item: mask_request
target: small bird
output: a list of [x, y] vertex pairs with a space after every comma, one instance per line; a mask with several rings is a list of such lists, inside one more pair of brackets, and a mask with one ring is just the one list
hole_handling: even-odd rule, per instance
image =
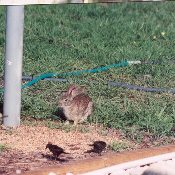
[[90, 152], [98, 153], [100, 156], [102, 152], [106, 147], [107, 146], [106, 142], [102, 141], [95, 141], [94, 143], [89, 145], [89, 146], [93, 146], [93, 148], [92, 149], [87, 151], [86, 153], [92, 153]]
[[49, 144], [47, 144], [45, 149], [49, 148], [47, 149], [51, 150], [49, 151], [52, 152], [53, 156], [57, 157], [61, 154], [63, 153], [66, 154], [70, 154], [65, 152], [64, 153], [64, 149], [56, 145], [54, 145], [50, 142], [47, 143]]

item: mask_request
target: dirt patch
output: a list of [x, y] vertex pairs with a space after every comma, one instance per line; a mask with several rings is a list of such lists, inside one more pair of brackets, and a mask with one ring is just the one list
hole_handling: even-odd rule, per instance
[[4, 150], [0, 155], [0, 173], [1, 175], [18, 174], [22, 172], [23, 172], [34, 169], [34, 168], [52, 165], [60, 163], [58, 161], [50, 160], [43, 157], [41, 152], [37, 152], [25, 153], [21, 151], [17, 150]]
[[[2, 129], [0, 131], [0, 144], [5, 146], [8, 149], [0, 152], [0, 174], [2, 175], [13, 174], [31, 170], [36, 168], [45, 167], [53, 165], [59, 165], [76, 160], [80, 160], [88, 158], [94, 156], [100, 156], [93, 153], [84, 153], [91, 148], [89, 145], [90, 144], [97, 140], [105, 141], [109, 145], [114, 142], [120, 142], [124, 141], [120, 137], [120, 133], [116, 131], [112, 130], [105, 130], [98, 126], [85, 126], [88, 131], [83, 133], [75, 130], [68, 132], [64, 130], [58, 129], [52, 129], [42, 125], [38, 122], [37, 126], [29, 126], [23, 124], [15, 129], [6, 130]], [[49, 151], [45, 149], [46, 145], [49, 141], [63, 148], [68, 154], [62, 154], [59, 159], [55, 159]], [[133, 146], [130, 147], [134, 147], [133, 143], [127, 143]]]
[[[0, 128], [0, 175], [9, 175], [18, 174], [38, 168], [51, 166], [54, 165], [62, 165], [68, 163], [72, 163], [73, 161], [86, 159], [93, 158], [100, 155], [93, 153], [84, 153], [92, 148], [88, 145], [98, 140], [105, 141], [109, 145], [114, 145], [117, 150], [127, 150], [145, 148], [149, 148], [153, 146], [166, 145], [166, 144], [175, 143], [175, 138], [162, 138], [156, 139], [149, 134], [145, 133], [143, 138], [140, 143], [128, 140], [117, 130], [113, 129], [105, 128], [99, 125], [79, 125], [77, 131], [74, 127], [72, 130], [72, 125], [60, 125], [60, 122], [46, 121], [39, 121], [32, 120], [23, 122], [18, 128], [12, 129], [3, 129], [3, 127]], [[47, 149], [45, 149], [48, 142], [51, 142], [56, 145], [63, 148], [68, 154], [62, 154], [57, 158], [53, 157], [52, 153]], [[112, 152], [109, 148], [101, 154], [104, 155]], [[1, 147], [5, 147], [5, 149], [1, 150]]]

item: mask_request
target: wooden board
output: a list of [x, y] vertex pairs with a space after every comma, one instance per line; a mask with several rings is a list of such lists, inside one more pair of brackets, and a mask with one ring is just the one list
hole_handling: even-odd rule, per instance
[[175, 152], [175, 145], [168, 145], [170, 146], [165, 146], [154, 148], [145, 149], [132, 151], [120, 153], [117, 153], [109, 154], [95, 158], [78, 161], [73, 163], [69, 163], [62, 165], [49, 167], [31, 171], [25, 173], [22, 175], [47, 175], [51, 172], [53, 172], [60, 175], [65, 175], [70, 172], [76, 175], [90, 171], [92, 171], [111, 166], [136, 160], [150, 157], [168, 153], [173, 152]]

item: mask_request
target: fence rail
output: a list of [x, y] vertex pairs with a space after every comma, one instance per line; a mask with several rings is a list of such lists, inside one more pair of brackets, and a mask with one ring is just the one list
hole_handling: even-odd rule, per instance
[[139, 2], [146, 1], [165, 1], [163, 0], [0, 0], [0, 5], [22, 5], [37, 4], [55, 4], [70, 3], [89, 3], [104, 2], [126, 2], [141, 1]]

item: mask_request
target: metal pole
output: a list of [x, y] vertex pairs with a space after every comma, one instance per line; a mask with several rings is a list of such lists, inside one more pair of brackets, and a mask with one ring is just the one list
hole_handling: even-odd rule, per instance
[[22, 67], [23, 45], [23, 41], [24, 19], [24, 6], [7, 6], [6, 13], [6, 38], [5, 59], [5, 73], [4, 78], [5, 76], [4, 87], [5, 88], [4, 92], [3, 119], [3, 124], [6, 126], [15, 127], [19, 125], [20, 123], [21, 98], [21, 87], [22, 71]]

